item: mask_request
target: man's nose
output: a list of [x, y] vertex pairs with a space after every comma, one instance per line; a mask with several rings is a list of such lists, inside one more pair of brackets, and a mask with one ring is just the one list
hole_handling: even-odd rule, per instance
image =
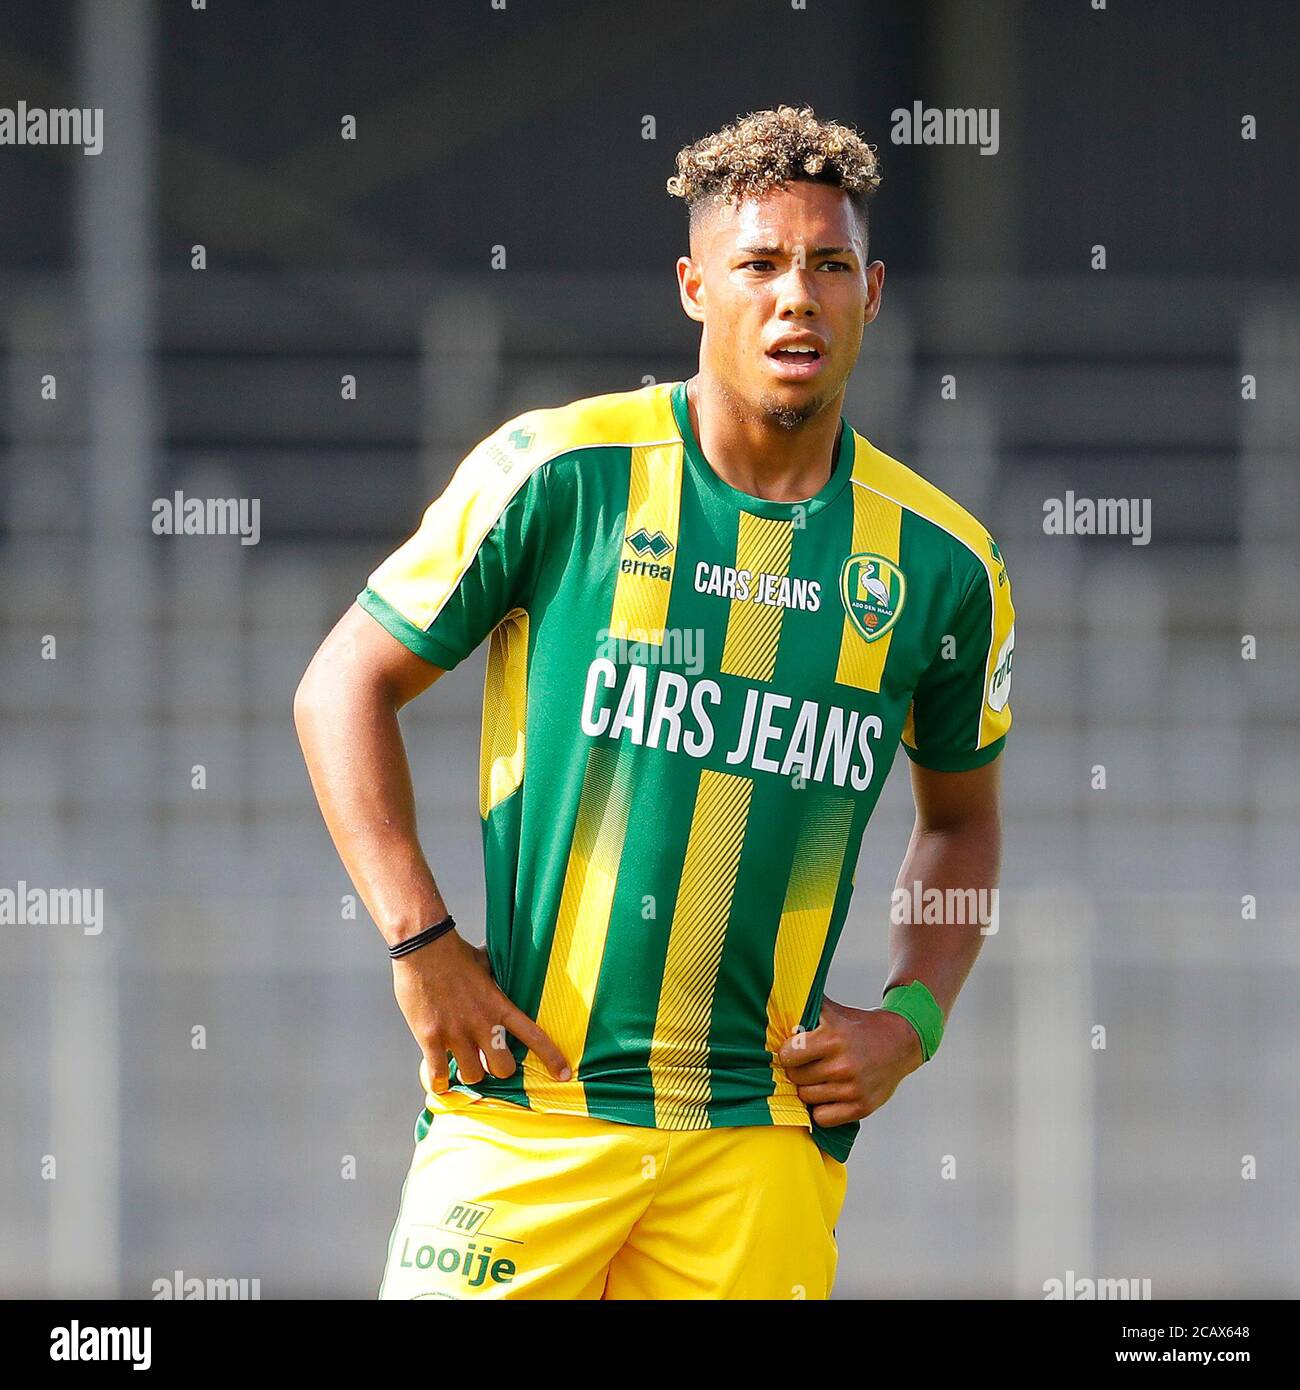
[[794, 265], [783, 279], [778, 302], [779, 315], [783, 318], [813, 318], [819, 313], [819, 305], [812, 289], [809, 272]]

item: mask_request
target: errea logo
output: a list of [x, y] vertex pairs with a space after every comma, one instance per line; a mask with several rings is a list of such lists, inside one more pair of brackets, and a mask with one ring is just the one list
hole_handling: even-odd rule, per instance
[[993, 560], [1000, 567], [997, 579], [1000, 588], [1007, 582], [1005, 562], [997, 544], [990, 535], [987, 539]]
[[675, 548], [661, 530], [649, 534], [643, 527], [625, 538], [625, 544], [631, 547], [638, 556], [649, 554], [656, 560], [660, 560], [669, 552]]
[[[537, 438], [535, 432], [520, 424], [504, 436], [499, 434], [486, 438], [478, 448], [488, 460], [505, 475], [509, 475], [519, 461], [516, 456], [529, 450]], [[509, 446], [511, 452], [507, 452], [505, 445]]]
[[652, 558], [635, 560], [625, 556], [621, 559], [619, 568], [622, 573], [640, 575], [659, 580], [670, 580], [673, 572], [671, 566], [660, 562], [674, 549], [674, 545], [660, 529], [650, 534], [644, 526], [625, 537], [624, 545], [633, 550], [637, 556], [648, 556]]

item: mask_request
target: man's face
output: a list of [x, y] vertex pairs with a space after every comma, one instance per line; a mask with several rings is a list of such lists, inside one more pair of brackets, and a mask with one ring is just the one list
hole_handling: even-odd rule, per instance
[[[832, 186], [798, 180], [737, 204], [714, 208], [691, 236], [691, 255], [677, 261], [680, 294], [686, 314], [702, 323], [701, 362], [747, 415], [761, 414], [774, 424], [793, 429], [839, 401], [860, 349], [864, 328], [878, 313], [884, 274], [883, 262], [868, 263], [860, 225], [847, 195]], [[799, 340], [813, 352], [796, 352], [793, 340]]]

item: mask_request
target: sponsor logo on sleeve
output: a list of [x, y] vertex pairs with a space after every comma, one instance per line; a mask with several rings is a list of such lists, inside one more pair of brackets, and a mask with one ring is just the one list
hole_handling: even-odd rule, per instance
[[1014, 651], [1014, 624], [997, 654], [996, 664], [990, 677], [987, 694], [987, 702], [990, 708], [996, 712], [1000, 712], [1005, 708], [1011, 692], [1012, 670]]

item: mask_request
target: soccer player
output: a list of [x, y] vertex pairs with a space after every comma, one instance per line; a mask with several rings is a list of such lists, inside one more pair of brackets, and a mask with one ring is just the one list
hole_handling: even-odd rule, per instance
[[[1000, 862], [998, 761], [1008, 729], [1013, 609], [999, 547], [965, 510], [840, 418], [846, 383], [881, 301], [884, 264], [868, 260], [866, 202], [880, 179], [875, 153], [853, 130], [786, 106], [749, 115], [681, 151], [669, 190], [689, 206], [689, 254], [676, 262], [681, 306], [703, 328], [695, 377], [524, 412], [479, 443], [322, 645], [301, 682], [294, 713], [315, 791], [341, 858], [391, 950], [396, 998], [421, 1051], [425, 1102], [380, 1290], [382, 1298], [827, 1298], [832, 1287], [847, 1154], [862, 1120], [931, 1055], [981, 943], [980, 920], [892, 923], [890, 975], [875, 1007], [848, 1007], [823, 996], [828, 969], [847, 911], [860, 844], [900, 740], [910, 758], [917, 821], [898, 881], [907, 893], [991, 888]], [[488, 639], [479, 787], [487, 887], [486, 948], [458, 932], [422, 853], [397, 711]]]

